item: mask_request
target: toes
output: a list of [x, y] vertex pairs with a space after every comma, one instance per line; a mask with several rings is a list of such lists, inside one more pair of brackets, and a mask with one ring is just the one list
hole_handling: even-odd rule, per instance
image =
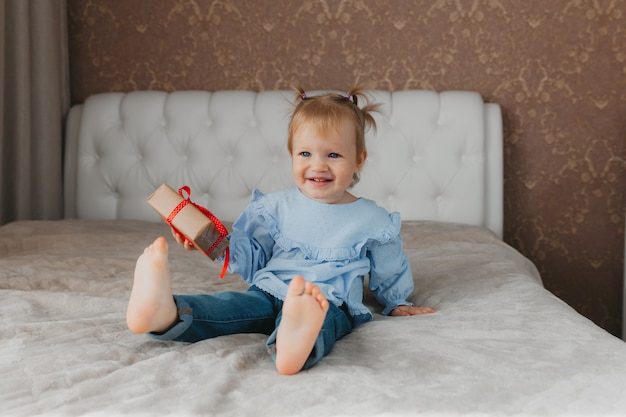
[[322, 296], [323, 298], [323, 294], [320, 288], [316, 285], [312, 285], [312, 288], [310, 293], [313, 297], [318, 298], [316, 297]]
[[315, 285], [311, 284], [310, 292], [309, 290], [308, 293], [309, 294], [315, 298], [318, 299], [322, 295], [321, 291], [317, 285]]
[[316, 289], [318, 293], [319, 291], [319, 290], [317, 286], [316, 286], [311, 282], [306, 281], [304, 289], [303, 294], [310, 295], [314, 295], [313, 293]]
[[303, 294], [308, 283], [305, 283], [305, 281], [303, 277], [298, 275], [293, 278], [288, 287], [287, 295], [294, 296], [299, 296]]
[[154, 246], [156, 250], [161, 251], [167, 251], [167, 241], [163, 236], [159, 236], [153, 243], [153, 247]]
[[318, 303], [323, 310], [327, 310], [329, 306], [329, 304], [325, 296], [321, 291], [319, 287], [313, 284], [311, 290], [310, 294]]
[[307, 281], [301, 276], [298, 275], [293, 278], [288, 287], [287, 296], [300, 296], [305, 295], [313, 297], [324, 311], [329, 308], [329, 304], [325, 296], [321, 291], [319, 287], [311, 282]]

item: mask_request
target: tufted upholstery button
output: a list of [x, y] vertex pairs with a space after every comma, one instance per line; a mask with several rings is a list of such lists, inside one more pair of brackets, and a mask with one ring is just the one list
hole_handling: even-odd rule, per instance
[[[186, 184], [192, 188], [195, 200], [205, 199], [212, 212], [225, 221], [233, 221], [248, 204], [251, 189], [256, 188], [266, 193], [292, 186], [291, 161], [285, 145], [291, 104], [285, 99], [292, 92], [268, 91], [258, 93], [247, 91], [181, 91], [170, 93], [155, 91], [124, 93], [107, 93], [91, 97], [84, 105], [81, 117], [76, 209], [78, 218], [126, 218], [160, 220], [144, 199], [127, 191], [139, 187], [147, 193], [157, 185], [151, 182], [166, 182], [174, 188]], [[485, 106], [479, 94], [462, 92], [406, 91], [374, 92], [373, 100], [385, 106], [384, 116], [376, 114], [379, 129], [367, 133], [368, 158], [359, 183], [354, 187], [354, 194], [375, 200], [390, 211], [400, 211], [403, 220], [450, 219], [478, 223], [483, 221], [486, 176], [483, 160], [485, 147]], [[121, 187], [126, 193], [114, 193], [111, 184]]]

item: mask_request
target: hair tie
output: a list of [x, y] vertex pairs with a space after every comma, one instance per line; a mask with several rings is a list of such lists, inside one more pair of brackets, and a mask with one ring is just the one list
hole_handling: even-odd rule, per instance
[[300, 96], [302, 100], [306, 100], [308, 97], [306, 93], [304, 92], [302, 92]]
[[354, 104], [358, 106], [358, 101], [357, 96], [352, 94], [349, 92], [344, 96], [346, 100], [353, 102]]

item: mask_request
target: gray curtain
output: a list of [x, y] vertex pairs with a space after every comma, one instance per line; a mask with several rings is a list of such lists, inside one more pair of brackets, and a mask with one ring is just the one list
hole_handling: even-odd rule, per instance
[[69, 66], [67, 40], [67, 15], [65, 0], [0, 0], [0, 119], [0, 224], [22, 219], [60, 219], [63, 214], [62, 174], [63, 142], [63, 118], [69, 108]]

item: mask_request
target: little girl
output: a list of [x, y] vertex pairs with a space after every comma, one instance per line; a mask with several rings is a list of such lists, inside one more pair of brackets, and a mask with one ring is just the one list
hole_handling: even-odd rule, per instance
[[[390, 214], [371, 200], [356, 197], [347, 191], [356, 183], [367, 156], [365, 145], [365, 129], [376, 125], [371, 113], [379, 107], [367, 102], [363, 108], [358, 107], [358, 97], [366, 98], [356, 86], [347, 95], [327, 94], [311, 97], [300, 89], [289, 126], [288, 144], [296, 188], [265, 195], [255, 189], [248, 206], [234, 223], [230, 239], [230, 272], [239, 274], [250, 286], [247, 292], [227, 292], [210, 295], [172, 295], [170, 280], [167, 243], [163, 237], [157, 238], [138, 259], [127, 311], [127, 325], [134, 333], [149, 333], [153, 338], [192, 342], [234, 333], [261, 333], [269, 335], [266, 345], [280, 374], [293, 374], [313, 366], [331, 351], [335, 342], [359, 325], [372, 320], [372, 314], [363, 303], [363, 278], [369, 274], [369, 286], [386, 315], [405, 316], [435, 312], [430, 308], [413, 306], [407, 299], [414, 287], [409, 261], [402, 249], [399, 213]], [[189, 250], [193, 247], [174, 231], [177, 242]]]

